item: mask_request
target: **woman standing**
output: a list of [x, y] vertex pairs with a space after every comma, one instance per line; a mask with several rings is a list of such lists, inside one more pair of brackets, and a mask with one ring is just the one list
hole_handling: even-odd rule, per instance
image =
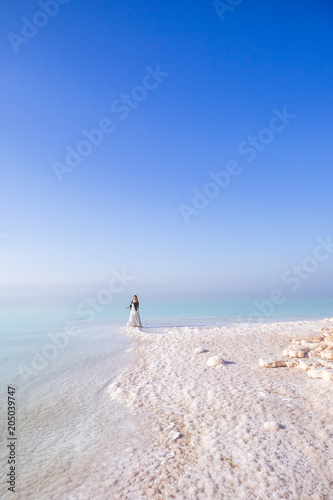
[[141, 321], [139, 313], [139, 302], [137, 296], [138, 295], [134, 295], [131, 303], [130, 306], [126, 307], [126, 309], [130, 309], [130, 315], [129, 320], [127, 324], [127, 326], [134, 327], [142, 327]]

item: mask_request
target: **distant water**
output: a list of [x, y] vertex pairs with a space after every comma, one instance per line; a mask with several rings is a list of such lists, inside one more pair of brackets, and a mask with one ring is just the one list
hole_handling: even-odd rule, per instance
[[[333, 316], [333, 297], [327, 298], [287, 298], [283, 304], [276, 305], [265, 297], [259, 298], [215, 299], [207, 298], [191, 300], [187, 299], [163, 299], [159, 300], [140, 297], [140, 308], [142, 319], [146, 324], [152, 325], [159, 321], [181, 320], [186, 325], [186, 321], [194, 322], [199, 318], [204, 321], [243, 322], [261, 321], [317, 320], [327, 316]], [[98, 305], [95, 310], [86, 304], [82, 308], [83, 298], [77, 297], [55, 302], [39, 302], [38, 298], [26, 302], [22, 297], [20, 300], [7, 298], [0, 303], [0, 334], [27, 330], [32, 329], [36, 332], [40, 329], [51, 327], [62, 327], [67, 321], [86, 321], [86, 325], [105, 323], [120, 327], [126, 324], [129, 312], [124, 309], [129, 300], [102, 306]]]
[[144, 312], [147, 321], [153, 324], [157, 321], [172, 320], [179, 320], [185, 325], [199, 320], [207, 324], [216, 324], [234, 322], [259, 322], [282, 321], [315, 320], [333, 316], [333, 298], [307, 298], [305, 299], [287, 298], [283, 304], [276, 305], [265, 297], [260, 298], [214, 299], [170, 301], [140, 307]]
[[[110, 400], [107, 387], [125, 365], [135, 358], [135, 350], [129, 350], [130, 346], [123, 327], [126, 323], [128, 316], [123, 304], [111, 304], [91, 313], [92, 309], [88, 307], [78, 310], [78, 299], [59, 304], [39, 304], [37, 300], [25, 303], [21, 301], [5, 300], [0, 308], [0, 376], [2, 381], [1, 402], [5, 401], [7, 384], [17, 389], [18, 423], [17, 427], [19, 463], [18, 499], [31, 498], [40, 500], [54, 498], [69, 498], [68, 491], [81, 491], [74, 498], [88, 499], [108, 478], [107, 465], [112, 457], [121, 456], [124, 447], [133, 445], [138, 436], [136, 430], [137, 423], [119, 403]], [[144, 328], [150, 333], [163, 327], [193, 325], [223, 325], [231, 322], [300, 320], [313, 320], [333, 316], [333, 299], [288, 299], [284, 304], [274, 307], [264, 299], [251, 299], [184, 301], [160, 301], [146, 303], [141, 299], [140, 309]], [[3, 436], [8, 435], [4, 426], [6, 419], [5, 408], [1, 403], [1, 431]], [[6, 468], [1, 473], [1, 492], [4, 492]], [[6, 450], [2, 447], [2, 463], [6, 463]], [[1, 498], [10, 498], [9, 493], [0, 494]]]

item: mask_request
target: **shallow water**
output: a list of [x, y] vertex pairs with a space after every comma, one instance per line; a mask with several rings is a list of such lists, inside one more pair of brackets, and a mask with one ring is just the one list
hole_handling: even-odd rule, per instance
[[[19, 498], [47, 499], [72, 498], [88, 499], [98, 492], [107, 499], [106, 484], [115, 459], [121, 459], [122, 451], [130, 442], [140, 442], [136, 435], [136, 428], [139, 424], [119, 403], [111, 401], [106, 388], [120, 371], [136, 354], [129, 349], [128, 339], [119, 326], [94, 322], [86, 323], [80, 322], [75, 338], [64, 333], [64, 327], [46, 327], [11, 329], [10, 333], [3, 332], [1, 336], [1, 358], [2, 402], [7, 400], [7, 385], [16, 388], [17, 477], [16, 492]], [[1, 498], [10, 498], [11, 492], [7, 491], [5, 474], [9, 471], [4, 467], [1, 474]], [[1, 420], [1, 435], [7, 437], [8, 433], [5, 424], [7, 419], [6, 408], [2, 403]], [[7, 462], [7, 449], [1, 446], [2, 464]]]

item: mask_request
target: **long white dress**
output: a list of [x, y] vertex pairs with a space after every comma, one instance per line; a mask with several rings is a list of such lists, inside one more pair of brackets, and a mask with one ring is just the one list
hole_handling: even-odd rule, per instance
[[132, 327], [142, 327], [141, 320], [140, 316], [138, 311], [136, 311], [134, 303], [132, 303], [131, 306], [129, 321], [128, 320], [127, 326]]

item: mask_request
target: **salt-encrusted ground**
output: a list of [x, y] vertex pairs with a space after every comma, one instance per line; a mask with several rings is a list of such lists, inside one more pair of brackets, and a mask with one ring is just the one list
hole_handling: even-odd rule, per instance
[[[126, 458], [120, 463], [114, 463], [115, 471], [110, 478], [110, 498], [129, 499], [215, 499], [271, 499], [320, 500], [333, 499], [333, 383], [309, 378], [305, 372], [289, 368], [259, 368], [258, 361], [259, 357], [280, 354], [292, 338], [306, 338], [318, 333], [325, 323], [321, 322], [283, 322], [267, 324], [237, 324], [226, 327], [199, 328], [195, 327], [166, 329], [163, 333], [146, 333], [133, 329], [128, 331], [138, 355], [137, 361], [121, 373], [109, 389], [111, 397], [122, 401], [145, 422], [145, 431], [149, 436], [141, 446], [126, 449]], [[227, 364], [214, 368], [206, 366], [207, 360], [214, 355], [222, 356]], [[206, 346], [207, 352], [194, 354], [195, 347]], [[280, 424], [279, 430], [270, 430], [269, 421]]]

